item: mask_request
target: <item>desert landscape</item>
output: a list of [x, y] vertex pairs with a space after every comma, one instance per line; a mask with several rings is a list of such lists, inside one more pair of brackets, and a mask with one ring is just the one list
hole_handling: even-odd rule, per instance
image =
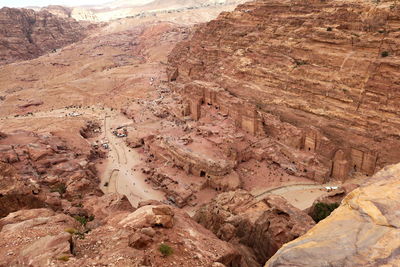
[[33, 3], [23, 8], [4, 7], [0, 9], [0, 267], [13, 266], [203, 266], [208, 267], [313, 266], [400, 266], [400, 55], [400, 7], [397, 1], [337, 0], [322, 1], [230, 0], [120, 0], [104, 4], [73, 6], [52, 5], [37, 6]]

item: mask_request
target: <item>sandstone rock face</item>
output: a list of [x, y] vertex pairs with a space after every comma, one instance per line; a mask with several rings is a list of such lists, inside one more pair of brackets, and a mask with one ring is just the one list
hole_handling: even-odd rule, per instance
[[18, 176], [17, 172], [13, 166], [9, 164], [0, 161], [0, 218], [5, 216], [12, 212], [16, 211], [20, 209], [37, 208], [44, 207], [45, 205], [43, 199], [39, 199], [34, 193], [38, 189], [35, 185], [31, 183], [27, 183], [19, 176]]
[[[85, 236], [85, 239], [76, 241], [76, 257], [70, 260], [70, 266], [97, 264], [113, 264], [117, 266], [210, 266], [216, 261], [227, 266], [239, 266], [241, 256], [232, 245], [217, 238], [209, 231], [196, 223], [186, 214], [178, 209], [163, 205], [147, 205], [139, 208], [134, 213], [126, 213], [116, 216], [105, 225], [97, 228]], [[158, 216], [173, 216], [174, 220], [172, 225], [154, 224], [152, 222]], [[166, 244], [172, 248], [173, 254], [167, 257], [162, 256], [159, 250], [160, 244]], [[99, 258], [97, 253], [94, 256], [93, 251], [102, 251]], [[88, 257], [83, 255], [93, 255]]]
[[193, 119], [201, 117], [203, 103], [215, 106], [234, 119], [238, 127], [257, 135], [273, 138], [285, 155], [292, 151], [303, 151], [316, 157], [306, 160], [308, 155], [293, 156], [292, 163], [296, 165], [294, 169], [302, 169], [311, 178], [322, 182], [332, 179], [344, 180], [355, 171], [371, 175], [384, 166], [398, 162], [400, 158], [400, 151], [391, 148], [400, 144], [399, 133], [400, 122], [398, 118], [400, 110], [399, 37], [400, 6], [393, 1], [382, 1], [375, 3], [368, 1], [269, 1], [253, 1], [239, 6], [234, 12], [221, 14], [218, 18], [198, 28], [190, 39], [179, 44], [169, 58], [169, 78], [174, 89], [185, 96], [190, 107], [190, 113]]
[[0, 140], [0, 218], [5, 216], [11, 212], [26, 208], [32, 208], [51, 207], [56, 210], [60, 210], [69, 211], [68, 214], [81, 213], [80, 210], [72, 205], [81, 206], [83, 201], [82, 199], [84, 195], [89, 193], [93, 196], [101, 194], [98, 188], [98, 180], [94, 166], [88, 159], [89, 155], [83, 155], [76, 153], [62, 140], [58, 137], [51, 134], [37, 134], [32, 132], [22, 131], [17, 131], [7, 135], [7, 136]]
[[265, 265], [269, 267], [282, 266], [355, 266], [400, 266], [399, 250], [400, 244], [400, 216], [398, 211], [400, 206], [399, 181], [400, 173], [400, 165], [396, 164], [385, 168], [372, 177], [366, 184], [353, 191], [343, 200], [342, 205], [338, 208], [327, 218], [319, 223], [305, 235], [283, 246]]
[[58, 263], [58, 258], [72, 256], [72, 236], [64, 231], [68, 228], [77, 228], [78, 224], [76, 220], [71, 217], [64, 214], [58, 214], [48, 209], [33, 209], [29, 210], [22, 210], [11, 214], [0, 220], [0, 266], [50, 266]]
[[70, 18], [71, 16], [71, 8], [66, 7], [57, 5], [50, 5], [46, 7], [41, 9], [41, 11], [47, 11], [52, 14], [62, 18]]
[[79, 23], [72, 19], [66, 18], [62, 18], [45, 11], [36, 12], [32, 10], [28, 9], [2, 8], [0, 12], [0, 65], [15, 62], [13, 61], [32, 59], [49, 52], [82, 39], [84, 36], [84, 29]]
[[[262, 264], [278, 250], [283, 244], [292, 240], [302, 235], [315, 224], [313, 220], [305, 213], [290, 205], [284, 198], [274, 195], [270, 195], [262, 201], [255, 200], [252, 195], [245, 191], [241, 190], [233, 192], [223, 193], [219, 195], [210, 203], [200, 208], [196, 213], [194, 219], [212, 231], [221, 239], [233, 243], [239, 243], [248, 247], [243, 249], [242, 253], [250, 250], [251, 257], [246, 257], [243, 266], [258, 266]], [[258, 262], [250, 261], [249, 258], [256, 258]]]

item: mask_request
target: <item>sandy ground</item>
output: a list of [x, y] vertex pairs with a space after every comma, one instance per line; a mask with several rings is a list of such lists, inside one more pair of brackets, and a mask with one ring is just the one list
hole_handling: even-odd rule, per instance
[[[111, 131], [121, 125], [126, 125], [132, 123], [132, 122], [120, 114], [116, 113], [111, 113], [105, 114], [105, 129], [106, 137], [104, 141], [108, 143], [110, 147], [107, 166], [104, 172], [101, 176], [101, 184], [100, 188], [106, 193], [112, 192], [116, 192], [127, 196], [132, 205], [137, 206], [138, 202], [142, 200], [152, 199], [160, 201], [164, 199], [164, 194], [160, 191], [154, 190], [150, 185], [145, 182], [146, 177], [140, 170], [144, 163], [139, 153], [135, 150], [127, 147], [123, 139], [115, 136]], [[104, 186], [107, 182], [108, 186]]]
[[330, 186], [338, 186], [335, 184], [327, 184], [323, 185], [310, 183], [308, 184], [294, 184], [281, 186], [269, 189], [263, 192], [257, 191], [259, 192], [252, 192], [255, 197], [260, 200], [269, 194], [274, 194], [283, 196], [290, 203], [294, 206], [302, 210], [304, 210], [312, 206], [315, 199], [328, 192], [325, 187]]

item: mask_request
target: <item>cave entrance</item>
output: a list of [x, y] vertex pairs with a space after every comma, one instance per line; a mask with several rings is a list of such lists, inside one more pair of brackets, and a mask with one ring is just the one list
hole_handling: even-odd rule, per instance
[[200, 177], [205, 177], [206, 174], [205, 171], [200, 171]]

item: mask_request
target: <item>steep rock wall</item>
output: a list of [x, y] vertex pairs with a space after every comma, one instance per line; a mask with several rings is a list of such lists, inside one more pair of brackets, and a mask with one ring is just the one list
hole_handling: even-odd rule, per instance
[[36, 12], [30, 9], [2, 8], [0, 11], [0, 65], [11, 63], [15, 61], [32, 59], [49, 52], [82, 39], [84, 36], [84, 28], [75, 20], [67, 18], [62, 18], [45, 11]]
[[[279, 139], [283, 135], [285, 143], [293, 148], [316, 154], [330, 172], [318, 175], [344, 180], [354, 171], [370, 175], [382, 167], [400, 161], [400, 151], [392, 148], [400, 144], [400, 56], [400, 6], [394, 1], [296, 1], [284, 1], [267, 0], [250, 2], [239, 6], [234, 12], [221, 14], [218, 18], [197, 28], [190, 39], [177, 45], [169, 59], [168, 75], [173, 87], [187, 97], [193, 119], [199, 119], [199, 106], [206, 102], [227, 109], [228, 114], [234, 117], [238, 126], [256, 134], [265, 135]], [[269, 114], [276, 116], [280, 121], [291, 124], [300, 130], [294, 134], [274, 130], [274, 125], [270, 123]], [[200, 88], [192, 84], [212, 83], [212, 87]]]

